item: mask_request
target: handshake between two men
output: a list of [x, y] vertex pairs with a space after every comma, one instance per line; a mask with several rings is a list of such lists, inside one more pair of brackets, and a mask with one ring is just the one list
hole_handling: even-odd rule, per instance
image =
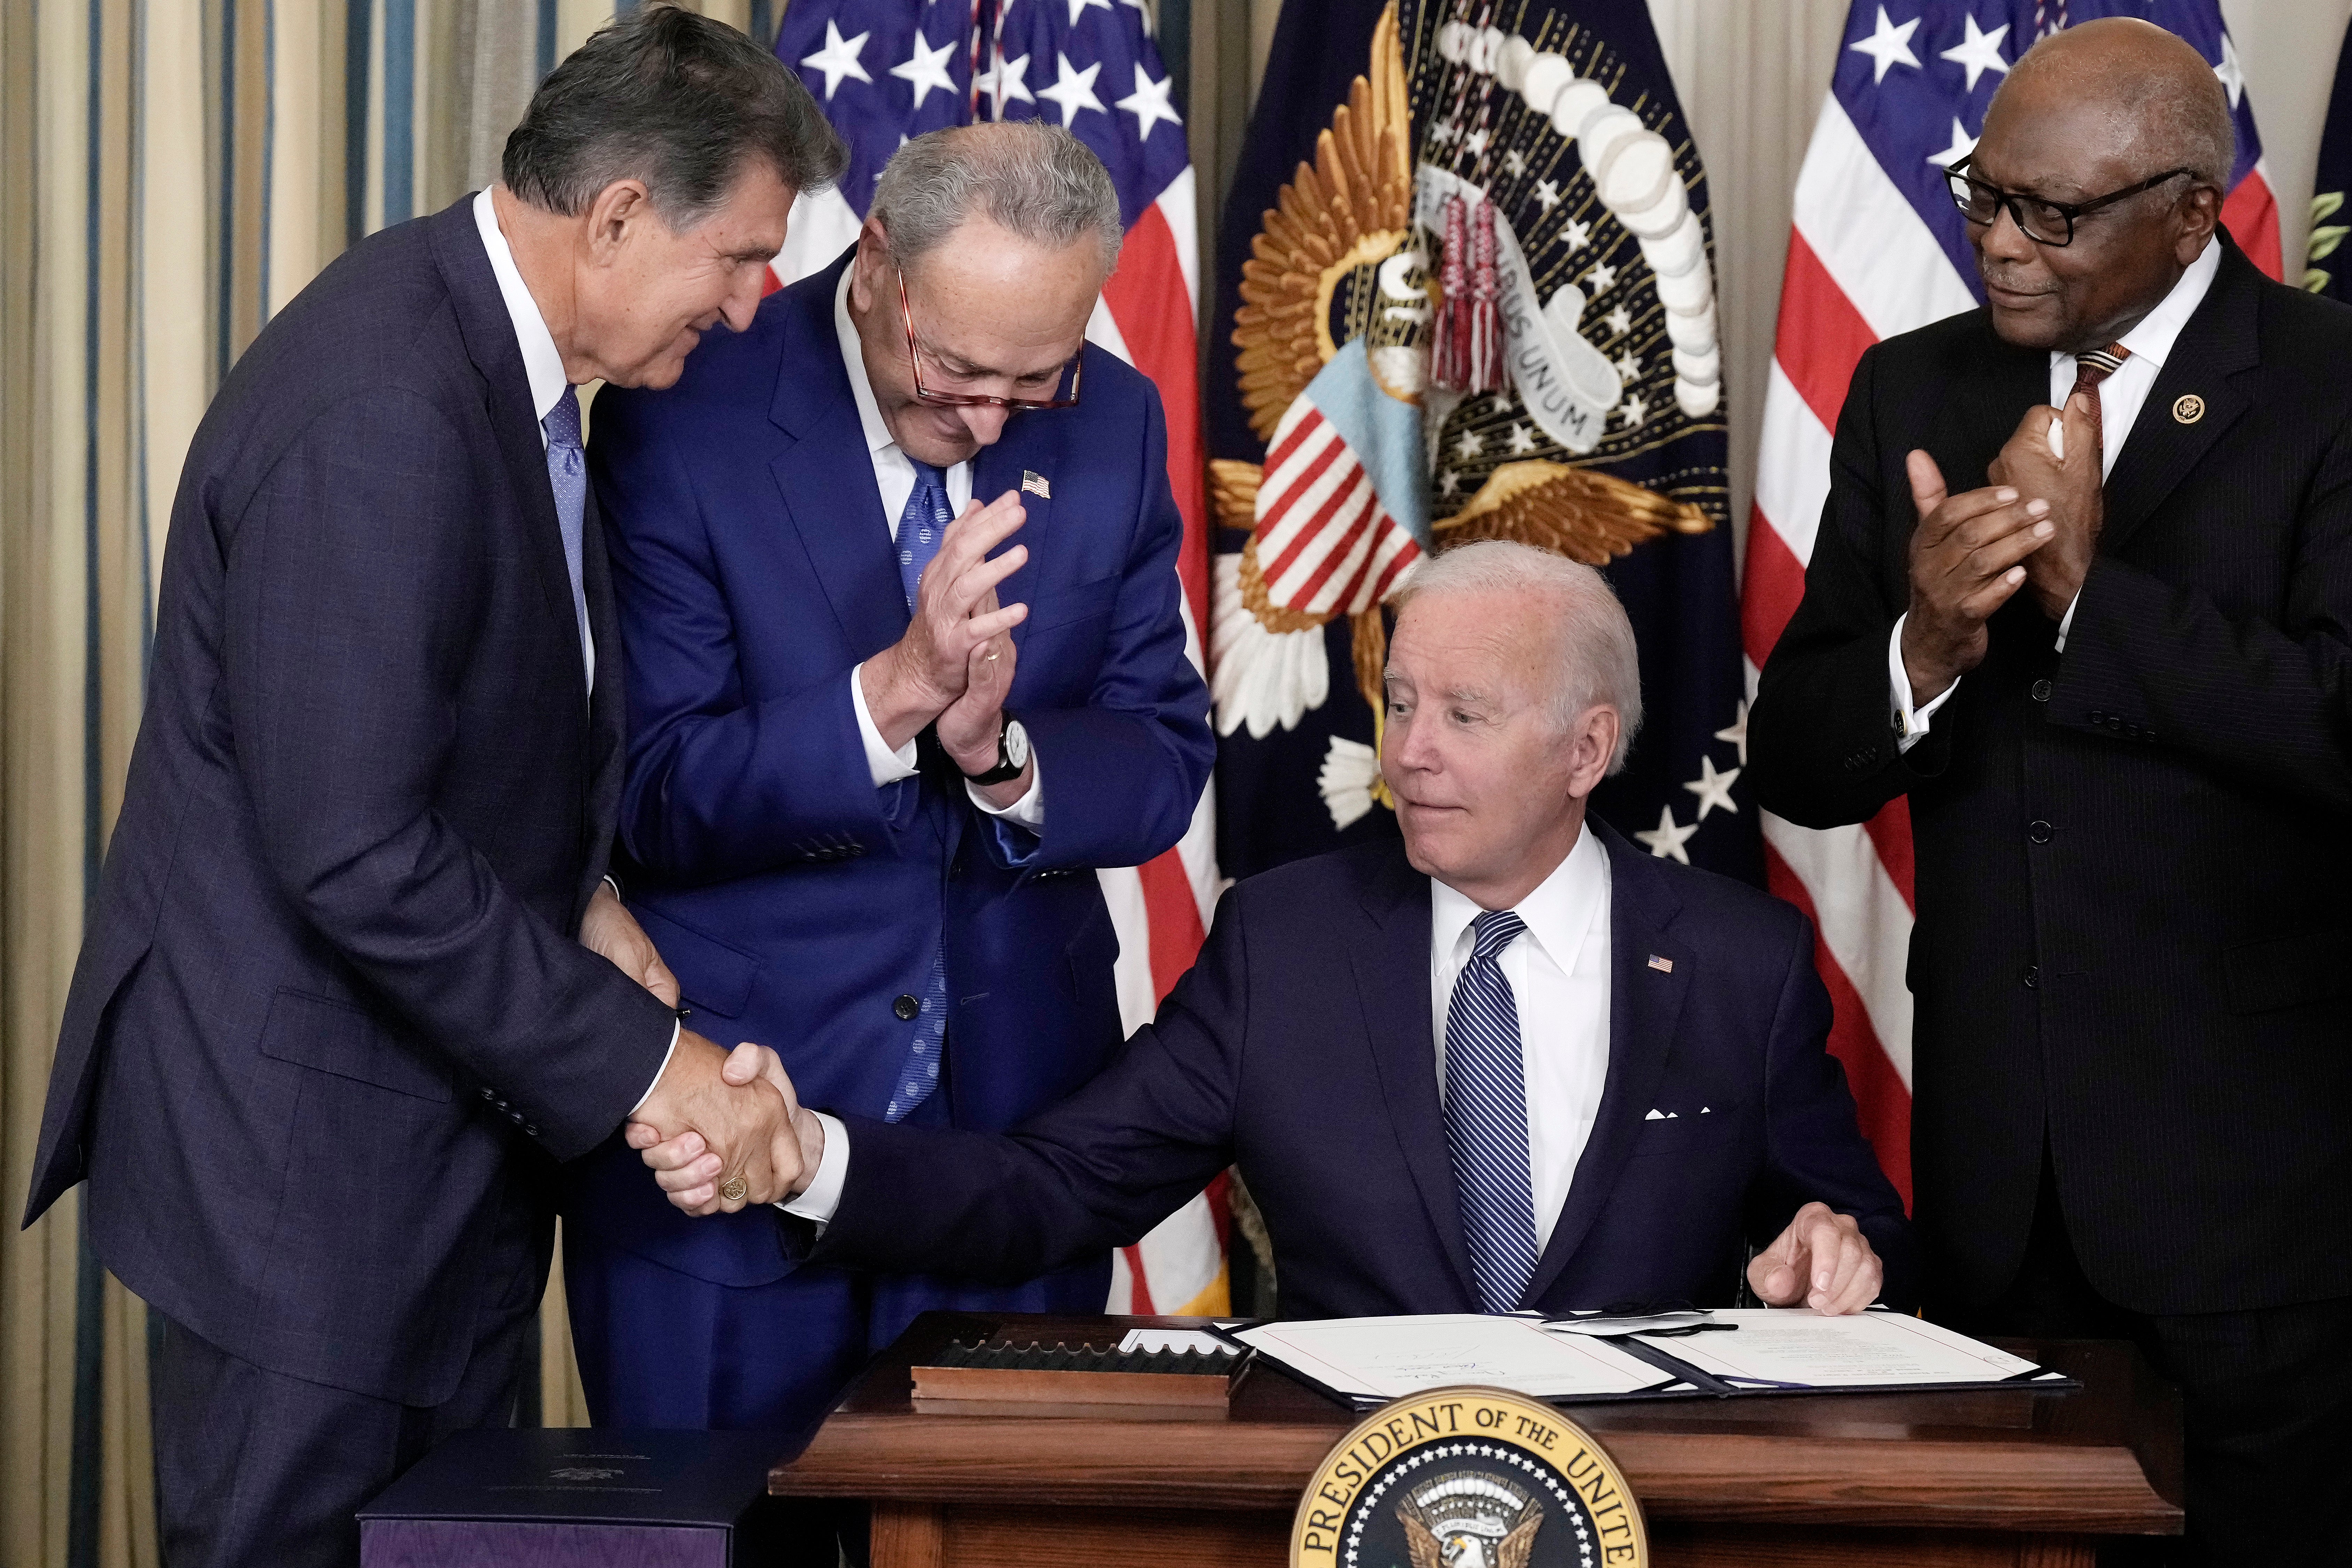
[[[1009, 491], [991, 504], [970, 503], [940, 538], [937, 556], [920, 571], [910, 625], [899, 643], [861, 665], [857, 677], [867, 719], [889, 752], [904, 753], [927, 727], [967, 778], [999, 770], [1005, 700], [1017, 663], [1017, 646], [1007, 633], [1026, 617], [1026, 604], [999, 605], [996, 588], [1028, 559], [1022, 545], [991, 557], [1026, 520], [1016, 493]], [[699, 1033], [682, 1028], [670, 1058], [650, 1092], [632, 1113], [628, 1141], [636, 1148], [688, 1137], [710, 1178], [671, 1201], [698, 1217], [778, 1201], [804, 1186], [823, 1140], [814, 1118], [798, 1107], [791, 1082], [774, 1051], [746, 1041], [730, 1053]], [[596, 892], [582, 925], [581, 940], [675, 1009], [681, 1002], [678, 983], [625, 906], [606, 884]], [[999, 810], [1013, 806], [1034, 788], [1035, 762], [1024, 755], [1017, 775], [969, 788], [979, 801]]]

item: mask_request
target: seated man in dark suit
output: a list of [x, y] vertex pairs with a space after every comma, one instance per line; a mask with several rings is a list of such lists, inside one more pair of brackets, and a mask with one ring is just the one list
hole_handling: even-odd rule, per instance
[[[1465, 546], [1420, 566], [1399, 615], [1389, 664], [1382, 764], [1403, 837], [1286, 866], [1233, 889], [1198, 964], [1109, 1069], [1008, 1134], [931, 1129], [798, 1111], [806, 1179], [779, 1232], [787, 1253], [880, 1269], [935, 1269], [1013, 1280], [1142, 1235], [1229, 1163], [1239, 1164], [1274, 1237], [1284, 1313], [1299, 1317], [1591, 1308], [1637, 1301], [1730, 1301], [1748, 1241], [1748, 1283], [1764, 1301], [1841, 1313], [1910, 1294], [1913, 1259], [1901, 1205], [1860, 1134], [1842, 1071], [1823, 1048], [1831, 1014], [1804, 918], [1754, 889], [1641, 853], [1584, 810], [1591, 789], [1622, 761], [1641, 715], [1634, 637], [1625, 613], [1597, 572], [1528, 547], [1493, 541]], [[666, 1143], [642, 1126], [629, 1135], [682, 1207], [707, 1203], [719, 1167], [690, 1133]], [[745, 1047], [729, 1063], [730, 1079], [763, 1071], [790, 1096], [773, 1056]]]

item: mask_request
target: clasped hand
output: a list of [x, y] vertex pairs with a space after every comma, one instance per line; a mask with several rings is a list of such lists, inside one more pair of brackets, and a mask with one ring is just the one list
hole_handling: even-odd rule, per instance
[[[1909, 453], [1906, 467], [1920, 520], [1909, 545], [1910, 599], [1902, 638], [1902, 656], [1916, 704], [1929, 702], [1983, 660], [1989, 648], [1988, 621], [2004, 603], [2028, 584], [2037, 605], [2055, 622], [2077, 595], [2089, 568], [2103, 519], [2100, 442], [2086, 399], [2077, 395], [2063, 412], [2045, 406], [2029, 410], [1988, 471], [1991, 486], [1948, 496], [1938, 465], [1924, 450]], [[2062, 427], [2063, 458], [2053, 452], [2050, 430], [2054, 421]]]
[[[625, 1129], [625, 1142], [637, 1150], [673, 1205], [692, 1216], [730, 1209], [720, 1196], [724, 1176], [730, 1168], [723, 1151], [695, 1129], [672, 1134], [642, 1114]], [[775, 1093], [786, 1107], [793, 1146], [790, 1158], [791, 1173], [782, 1190], [755, 1201], [773, 1201], [803, 1192], [815, 1176], [824, 1151], [824, 1129], [814, 1114], [799, 1105], [792, 1082], [773, 1051], [746, 1042], [725, 1059], [719, 1076], [733, 1092], [766, 1092]]]
[[996, 764], [1003, 703], [1012, 683], [1018, 651], [1008, 632], [1027, 617], [1026, 604], [999, 605], [996, 588], [1027, 561], [1026, 547], [1016, 545], [992, 559], [990, 554], [1026, 521], [1017, 493], [1010, 491], [984, 507], [974, 501], [947, 529], [939, 552], [921, 574], [909, 628], [899, 642], [862, 666], [859, 677], [869, 714], [887, 745], [901, 747], [927, 725], [935, 725], [941, 746], [966, 774], [984, 772]]

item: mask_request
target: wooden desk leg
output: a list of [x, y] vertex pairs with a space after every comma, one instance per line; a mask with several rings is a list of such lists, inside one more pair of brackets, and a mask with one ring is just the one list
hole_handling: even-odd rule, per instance
[[938, 1505], [877, 1500], [872, 1506], [870, 1544], [871, 1568], [945, 1568], [945, 1510]]
[[2026, 1536], [2020, 1542], [2017, 1557], [2018, 1568], [2095, 1568], [2097, 1556], [2096, 1542], [2083, 1537], [2046, 1536]]

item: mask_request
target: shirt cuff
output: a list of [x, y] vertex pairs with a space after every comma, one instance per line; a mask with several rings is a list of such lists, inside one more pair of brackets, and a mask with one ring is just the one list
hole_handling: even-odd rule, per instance
[[1031, 760], [1031, 785], [1024, 793], [1009, 805], [999, 807], [987, 800], [979, 789], [967, 781], [967, 791], [973, 804], [983, 812], [1041, 834], [1045, 815], [1042, 784], [1042, 766], [1033, 751]]
[[896, 750], [888, 747], [871, 716], [862, 689], [861, 664], [852, 669], [849, 679], [853, 705], [872, 782], [877, 789], [914, 776], [918, 773], [916, 743], [912, 740]]
[[650, 1097], [675, 1052], [682, 1030], [682, 1020], [674, 1021], [672, 1039], [657, 1071], [637, 1101], [630, 1109], [629, 1117], [634, 1118], [635, 1113]]
[[1893, 713], [1899, 753], [1906, 753], [1929, 733], [1933, 715], [1949, 699], [1958, 685], [1958, 677], [1938, 695], [1923, 705], [1913, 706], [1910, 680], [1901, 653], [1902, 633], [1908, 613], [1898, 617], [1888, 643], [1888, 668]]
[[829, 1223], [838, 1207], [845, 1179], [849, 1151], [846, 1129], [839, 1120], [821, 1111], [812, 1113], [824, 1130], [824, 1146], [817, 1170], [808, 1187], [799, 1196], [774, 1205], [787, 1213], [822, 1225]]
[[2076, 595], [2072, 599], [2060, 622], [2054, 649], [2062, 653], [2064, 650], [2073, 617], [2079, 603], [2081, 591], [2078, 589]]

